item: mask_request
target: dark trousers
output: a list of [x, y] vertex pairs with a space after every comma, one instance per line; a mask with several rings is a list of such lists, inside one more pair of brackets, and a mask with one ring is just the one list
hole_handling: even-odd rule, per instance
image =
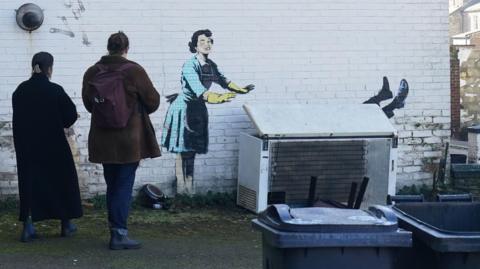
[[104, 172], [104, 176], [107, 186], [107, 201], [108, 217], [110, 228], [127, 229], [127, 222], [130, 204], [132, 199], [132, 190], [135, 178], [135, 174], [139, 163], [135, 162], [136, 163], [120, 164], [103, 164]]

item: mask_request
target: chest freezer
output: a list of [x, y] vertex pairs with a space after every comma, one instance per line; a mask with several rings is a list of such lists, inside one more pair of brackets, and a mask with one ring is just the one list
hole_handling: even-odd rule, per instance
[[311, 176], [317, 177], [316, 192], [318, 198], [346, 202], [352, 182], [360, 183], [364, 176], [371, 178], [364, 196], [363, 205], [385, 204], [387, 194], [394, 195], [396, 182], [397, 132], [379, 107], [371, 104], [345, 105], [308, 105], [276, 104], [245, 104], [244, 109], [256, 128], [256, 133], [252, 134], [243, 133], [240, 135], [239, 164], [237, 192], [237, 204], [256, 213], [265, 210], [268, 204], [283, 203], [293, 206], [304, 206], [308, 201]]

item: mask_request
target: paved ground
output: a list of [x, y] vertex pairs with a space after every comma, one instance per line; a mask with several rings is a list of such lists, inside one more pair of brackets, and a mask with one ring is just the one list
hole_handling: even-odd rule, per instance
[[240, 210], [191, 210], [178, 213], [171, 213], [164, 211], [145, 210], [141, 209], [132, 211], [130, 222], [130, 232], [133, 237], [142, 241], [144, 246], [141, 250], [119, 251], [111, 251], [107, 249], [108, 238], [104, 211], [90, 209], [85, 212], [85, 216], [76, 222], [79, 228], [78, 234], [71, 238], [59, 238], [59, 221], [44, 221], [36, 224], [37, 230], [43, 237], [32, 243], [22, 243], [18, 241], [19, 235], [21, 230], [20, 223], [16, 221], [16, 212], [0, 212], [0, 269], [15, 268], [23, 269], [88, 268], [200, 268], [210, 269], [241, 268], [250, 269], [261, 268], [261, 237], [259, 233], [251, 229], [250, 220], [255, 216]]

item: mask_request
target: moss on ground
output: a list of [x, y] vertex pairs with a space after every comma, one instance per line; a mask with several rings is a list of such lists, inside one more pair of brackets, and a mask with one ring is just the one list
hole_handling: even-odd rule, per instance
[[107, 247], [109, 237], [105, 210], [86, 208], [84, 217], [74, 221], [80, 230], [73, 238], [59, 238], [59, 221], [51, 220], [36, 223], [36, 228], [41, 238], [31, 243], [22, 243], [18, 241], [21, 230], [21, 224], [17, 219], [16, 209], [0, 209], [0, 268], [110, 268], [257, 268], [261, 268], [261, 242], [260, 233], [252, 231], [250, 221], [256, 216], [236, 207], [178, 208], [169, 211], [138, 208], [132, 209], [129, 220], [130, 234], [144, 244], [143, 248], [137, 251], [110, 251]]

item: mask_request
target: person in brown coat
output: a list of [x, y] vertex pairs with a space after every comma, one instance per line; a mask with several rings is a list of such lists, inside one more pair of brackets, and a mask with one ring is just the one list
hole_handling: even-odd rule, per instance
[[[90, 130], [88, 140], [89, 160], [94, 163], [102, 163], [104, 170], [104, 176], [107, 186], [107, 199], [108, 217], [111, 235], [109, 247], [113, 249], [132, 249], [141, 247], [140, 243], [127, 237], [127, 221], [136, 169], [141, 159], [159, 157], [160, 151], [149, 115], [159, 108], [160, 97], [144, 69], [138, 64], [126, 58], [129, 48], [128, 37], [121, 31], [110, 36], [107, 47], [109, 55], [103, 57], [94, 65], [89, 68], [84, 75], [82, 93], [83, 102], [87, 110], [92, 113]], [[109, 121], [115, 116], [102, 112], [101, 106], [108, 102], [107, 93], [102, 93], [106, 91], [123, 91], [120, 95], [123, 99], [115, 99], [113, 103], [125, 99], [124, 109], [119, 112], [127, 112], [128, 117], [124, 118], [126, 126], [116, 125]], [[114, 85], [114, 73], [121, 74], [123, 85]]]

